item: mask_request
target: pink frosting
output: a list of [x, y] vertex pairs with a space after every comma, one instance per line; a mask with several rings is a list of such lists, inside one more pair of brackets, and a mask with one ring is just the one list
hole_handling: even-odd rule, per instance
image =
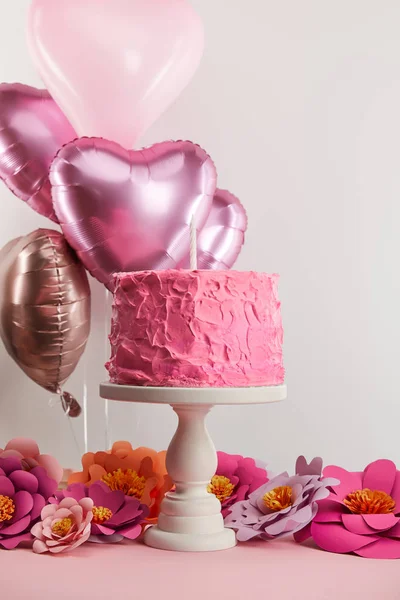
[[279, 276], [252, 272], [167, 270], [116, 274], [112, 326], [110, 338], [112, 353], [107, 366], [112, 383], [151, 386], [192, 387], [260, 386], [281, 384], [285, 380], [282, 358], [282, 345], [283, 333], [277, 287]]

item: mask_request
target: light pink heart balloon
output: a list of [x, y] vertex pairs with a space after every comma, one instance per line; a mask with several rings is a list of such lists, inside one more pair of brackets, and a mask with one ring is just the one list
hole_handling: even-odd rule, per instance
[[32, 0], [28, 30], [30, 49], [37, 68], [47, 88], [80, 136], [96, 136], [113, 140], [131, 149], [140, 136], [182, 92], [196, 71], [202, 57], [204, 45], [204, 34], [202, 22], [188, 0]]
[[216, 188], [216, 171], [214, 163], [203, 149], [188, 141], [164, 142], [140, 151], [128, 151], [113, 142], [96, 138], [82, 138], [67, 145], [61, 149], [52, 165], [50, 175], [55, 210], [66, 239], [75, 250], [86, 268], [111, 290], [113, 286], [112, 276], [115, 272], [154, 269], [176, 268], [185, 256], [189, 255], [191, 219], [195, 217], [196, 226], [199, 232], [208, 218]]
[[[210, 213], [206, 222], [198, 237], [198, 256], [197, 260], [199, 269], [208, 269], [219, 270], [230, 269], [236, 261], [241, 251], [243, 245], [248, 223], [246, 211], [239, 199], [227, 190], [218, 189], [214, 196]], [[190, 261], [185, 257], [181, 264], [181, 268], [189, 268]]]
[[13, 193], [24, 201], [39, 213], [57, 222], [53, 208], [51, 194], [51, 189], [48, 177], [49, 167], [60, 147], [76, 138], [76, 133], [63, 114], [47, 92], [20, 84], [1, 84], [0, 89], [0, 177]]

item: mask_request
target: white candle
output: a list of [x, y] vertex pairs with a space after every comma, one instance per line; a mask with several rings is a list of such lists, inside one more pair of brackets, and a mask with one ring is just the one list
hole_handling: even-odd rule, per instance
[[197, 270], [197, 232], [194, 215], [191, 220], [190, 229], [190, 270]]

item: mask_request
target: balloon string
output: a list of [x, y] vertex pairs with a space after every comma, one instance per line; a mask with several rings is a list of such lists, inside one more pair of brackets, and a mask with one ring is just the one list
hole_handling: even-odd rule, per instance
[[79, 459], [80, 461], [82, 456], [81, 448], [79, 444], [78, 440], [76, 436], [75, 431], [73, 426], [71, 416], [70, 418], [68, 412], [65, 413], [65, 414], [68, 420], [72, 436], [74, 440], [75, 446], [78, 453]]
[[88, 451], [88, 397], [87, 374], [87, 354], [85, 354], [84, 359], [84, 372], [83, 395], [83, 415], [84, 423], [83, 421], [84, 429], [84, 447], [85, 455]]
[[[105, 290], [105, 359], [108, 360], [109, 348], [108, 340], [109, 326], [109, 309], [110, 293], [106, 287]], [[110, 420], [109, 417], [109, 400], [105, 398], [104, 403], [105, 429], [105, 449], [107, 450], [111, 448]]]
[[[78, 455], [80, 461], [82, 456], [81, 449], [80, 445], [76, 436], [71, 417], [69, 416], [69, 412], [70, 408], [68, 407], [64, 414], [68, 420], [70, 429]], [[48, 406], [52, 409], [57, 405], [63, 404], [61, 399], [59, 396], [57, 401], [54, 396], [49, 398]]]

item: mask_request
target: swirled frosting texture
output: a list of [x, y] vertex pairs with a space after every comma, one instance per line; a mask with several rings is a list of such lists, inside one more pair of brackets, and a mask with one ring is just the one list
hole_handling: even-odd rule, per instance
[[193, 387], [233, 387], [275, 385], [283, 383], [284, 373], [282, 358], [282, 345], [283, 333], [277, 287], [279, 276], [251, 272], [166, 270], [116, 274], [111, 334], [110, 338], [112, 353], [107, 366], [112, 383], [150, 386]]

